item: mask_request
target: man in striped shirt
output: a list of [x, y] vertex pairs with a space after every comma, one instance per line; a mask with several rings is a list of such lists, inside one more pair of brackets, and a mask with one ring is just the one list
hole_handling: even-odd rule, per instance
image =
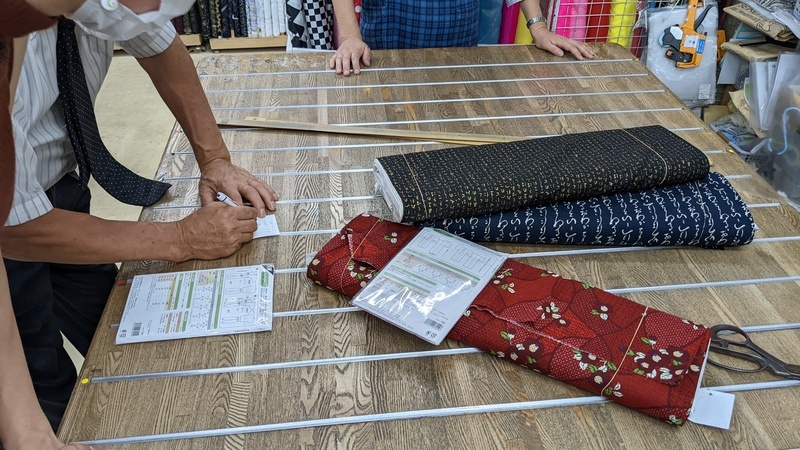
[[[153, 29], [119, 45], [138, 60], [188, 136], [201, 171], [200, 192], [203, 207], [180, 222], [164, 223], [108, 221], [89, 215], [90, 192], [82, 188], [75, 173], [76, 162], [59, 104], [56, 54], [57, 26], [31, 34], [12, 113], [17, 163], [14, 199], [10, 215], [0, 236], [15, 314], [37, 396], [54, 430], [58, 426], [76, 379], [75, 369], [63, 348], [61, 332], [85, 355], [117, 273], [113, 262], [154, 259], [181, 261], [192, 259], [213, 259], [228, 256], [253, 237], [256, 215], [264, 216], [267, 209], [274, 210], [277, 197], [270, 186], [233, 164], [204, 94], [190, 56], [170, 23], [164, 29]], [[76, 34], [90, 94], [94, 102], [111, 62], [113, 43], [93, 36], [89, 31], [76, 27]], [[254, 207], [231, 207], [212, 201], [217, 190], [227, 193], [234, 201], [249, 200]]]

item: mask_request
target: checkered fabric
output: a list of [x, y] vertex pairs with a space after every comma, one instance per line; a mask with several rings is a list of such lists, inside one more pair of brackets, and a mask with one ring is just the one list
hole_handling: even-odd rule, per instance
[[452, 1], [434, 0], [363, 0], [360, 24], [363, 40], [373, 49], [395, 49], [449, 47], [462, 47], [477, 46], [478, 40], [479, 0], [456, 0]]
[[332, 49], [333, 14], [331, 1], [307, 0], [303, 0], [303, 7], [305, 11], [306, 25], [308, 36], [308, 48], [323, 49], [328, 50]]

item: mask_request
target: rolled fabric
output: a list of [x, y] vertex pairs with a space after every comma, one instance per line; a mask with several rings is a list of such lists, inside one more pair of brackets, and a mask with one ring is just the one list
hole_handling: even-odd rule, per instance
[[590, 0], [591, 3], [588, 12], [587, 25], [586, 42], [605, 42], [608, 34], [608, 29], [611, 3], [607, 0]]
[[574, 17], [568, 35], [572, 39], [577, 40], [581, 42], [585, 41], [586, 35], [587, 16], [589, 4], [587, 0], [572, 0], [570, 14]]
[[569, 31], [572, 24], [572, 18], [570, 13], [571, 3], [572, 0], [564, 0], [558, 4], [556, 19], [556, 25], [554, 33], [566, 37], [569, 35]]
[[515, 44], [532, 44], [533, 42], [532, 36], [527, 26], [527, 20], [523, 14], [518, 14], [518, 23], [516, 31]]
[[717, 248], [749, 244], [753, 239], [756, 227], [749, 210], [744, 202], [724, 176], [712, 172], [702, 180], [678, 185], [631, 193], [623, 193], [538, 207], [527, 208], [474, 217], [436, 220], [419, 222], [414, 225], [439, 228], [472, 241], [538, 244], [561, 244], [627, 246], [694, 246]]
[[611, 13], [608, 32], [608, 42], [616, 43], [626, 48], [630, 48], [633, 35], [633, 25], [636, 21], [637, 17], [637, 6], [638, 0], [612, 0], [610, 13]]
[[[512, 363], [547, 375], [671, 424], [682, 425], [688, 417], [700, 379], [700, 372], [710, 340], [710, 331], [705, 327], [590, 286], [509, 259], [497, 272], [449, 333], [448, 338], [473, 346]], [[419, 232], [417, 228], [382, 220], [365, 214], [352, 220], [317, 253], [308, 268], [307, 275], [314, 283], [352, 297], [362, 288]]]
[[499, 39], [501, 27], [503, 4], [503, 0], [480, 0], [480, 12], [478, 24], [478, 41], [480, 45], [493, 45], [499, 43]]
[[515, 3], [510, 6], [505, 2], [503, 2], [501, 23], [499, 37], [499, 44], [514, 44], [515, 42], [517, 24], [520, 13], [520, 3]]
[[623, 192], [631, 192], [698, 180], [708, 175], [709, 165], [706, 155], [662, 126], [649, 126], [637, 128], [602, 131], [496, 144], [455, 148], [382, 157], [375, 160], [376, 191], [382, 195], [390, 210], [394, 221], [409, 222], [440, 218], [469, 217], [526, 207], [546, 205], [562, 201], [577, 200]]

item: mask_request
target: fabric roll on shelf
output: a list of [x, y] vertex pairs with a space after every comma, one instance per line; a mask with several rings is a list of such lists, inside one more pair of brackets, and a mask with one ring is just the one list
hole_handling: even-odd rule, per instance
[[504, 0], [480, 0], [480, 12], [478, 24], [478, 41], [480, 45], [493, 45], [499, 43], [502, 23], [503, 11], [505, 4]]
[[607, 41], [618, 44], [627, 48], [631, 47], [633, 35], [633, 27], [637, 18], [637, 8], [638, 0], [612, 0], [611, 4], [609, 24], [607, 35]]
[[502, 10], [501, 23], [499, 33], [499, 44], [514, 44], [515, 42], [518, 21], [520, 14], [520, 3], [514, 3], [513, 5], [509, 6], [507, 2], [503, 2]]
[[515, 44], [532, 44], [533, 42], [532, 36], [527, 26], [527, 19], [521, 11], [518, 17], [518, 22], [515, 39]]
[[514, 142], [438, 150], [382, 157], [375, 160], [375, 175], [376, 191], [384, 198], [395, 222], [412, 222], [430, 219], [468, 217], [571, 200], [577, 200], [624, 192], [632, 192], [695, 181], [707, 176], [709, 169], [708, 159], [701, 151], [661, 126], [649, 126], [636, 128], [584, 133]]
[[[676, 316], [653, 309], [574, 280], [508, 259], [448, 334], [448, 338], [480, 349], [514, 364], [542, 373], [668, 423], [680, 425], [686, 422], [698, 387], [710, 335], [707, 328]], [[353, 219], [318, 252], [308, 266], [307, 275], [314, 283], [352, 297], [362, 288], [419, 232], [417, 228], [386, 221], [364, 214]]]
[[472, 241], [485, 242], [504, 242], [526, 244], [546, 244], [628, 246], [697, 246], [709, 248], [719, 248], [749, 244], [753, 239], [756, 227], [749, 209], [724, 176], [713, 172], [701, 180], [684, 184], [631, 193], [624, 193], [539, 207], [521, 209], [482, 216], [418, 222], [414, 225], [436, 227]]

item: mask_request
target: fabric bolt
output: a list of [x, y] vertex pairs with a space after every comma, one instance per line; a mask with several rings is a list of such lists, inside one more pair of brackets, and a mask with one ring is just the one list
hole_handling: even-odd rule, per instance
[[79, 168], [80, 179], [83, 186], [87, 188], [90, 175], [110, 194], [124, 203], [142, 206], [149, 206], [161, 199], [171, 185], [143, 178], [130, 171], [113, 158], [101, 140], [93, 108], [93, 103], [87, 84], [76, 38], [74, 22], [60, 18], [58, 26], [57, 52], [58, 68], [57, 76], [61, 109]]
[[220, 21], [219, 30], [220, 36], [224, 38], [231, 38], [230, 15], [230, 2], [235, 0], [219, 0]]
[[378, 2], [370, 1], [362, 3], [360, 26], [363, 39], [373, 50], [448, 47], [471, 47], [478, 45], [478, 27], [480, 11], [480, 2], [473, 0], [455, 0], [448, 2], [445, 8], [440, 0], [409, 0], [405, 1]]
[[[709, 166], [708, 159], [701, 151], [661, 126], [644, 127], [574, 134], [515, 142], [445, 149], [384, 157], [376, 159], [376, 187], [386, 200], [396, 222], [409, 222], [440, 218], [470, 217], [519, 208], [545, 205], [561, 201], [577, 200], [623, 192], [630, 192], [699, 180], [708, 174]], [[402, 208], [395, 201], [398, 197]]]
[[633, 35], [633, 26], [636, 21], [637, 15], [637, 0], [611, 0], [611, 4], [609, 24], [607, 35], [607, 42], [616, 43], [626, 48], [630, 48]]
[[586, 34], [587, 14], [589, 5], [588, 0], [572, 0], [570, 7], [570, 15], [572, 15], [572, 23], [568, 35], [572, 39], [582, 42], [585, 40]]
[[694, 182], [631, 193], [624, 193], [539, 207], [527, 208], [481, 216], [419, 222], [414, 225], [436, 227], [472, 241], [521, 243], [626, 246], [694, 246], [717, 248], [750, 244], [756, 228], [749, 209], [724, 176], [711, 172], [706, 178]]
[[239, 11], [239, 0], [228, 0], [228, 6], [229, 20], [231, 31], [231, 35], [234, 37], [241, 37], [242, 34]]
[[184, 31], [184, 18], [185, 17], [182, 16], [172, 19], [173, 26], [175, 27], [177, 33], [180, 34], [185, 34]]
[[532, 44], [533, 42], [532, 36], [527, 26], [527, 20], [524, 14], [520, 13], [518, 17], [518, 22], [515, 39], [515, 44]]
[[262, 28], [259, 24], [258, 20], [261, 13], [258, 8], [259, 2], [262, 6], [265, 3], [254, 0], [246, 0], [246, 15], [248, 22], [248, 37], [257, 37], [261, 36], [261, 32]]
[[303, 0], [302, 5], [305, 12], [306, 26], [308, 33], [308, 48], [331, 50], [333, 47], [333, 16], [332, 3], [328, 1], [310, 0]]
[[191, 18], [191, 14], [195, 7], [192, 7], [183, 17], [183, 33], [186, 34], [194, 34], [194, 31]]
[[209, 8], [209, 4], [208, 0], [199, 0], [195, 3], [198, 9], [198, 17], [200, 21], [200, 32], [205, 40], [212, 36], [211, 31], [211, 13]]
[[[549, 376], [671, 424], [680, 425], [686, 423], [700, 379], [700, 374], [711, 332], [705, 327], [576, 281], [563, 278], [553, 273], [508, 259], [497, 272], [449, 333], [448, 338], [476, 347], [507, 361]], [[307, 276], [317, 284], [352, 297], [362, 288], [419, 232], [417, 228], [386, 221], [364, 214], [352, 220], [317, 253], [307, 269]]]
[[502, 11], [504, 8], [504, 4], [503, 0], [480, 0], [480, 9], [478, 23], [478, 45], [491, 45], [498, 44], [500, 35], [502, 19]]
[[306, 27], [306, 23], [305, 14], [303, 10], [303, 4], [302, 0], [286, 0], [287, 26], [287, 37], [289, 44], [292, 48], [308, 48], [308, 33]]
[[220, 14], [220, 0], [208, 0], [209, 9], [210, 27], [210, 35], [216, 38], [221, 37], [221, 32], [220, 25], [221, 21]]
[[245, 37], [249, 37], [249, 31], [247, 9], [247, 0], [238, 0], [239, 10], [239, 19], [241, 32], [240, 36]]
[[611, 0], [590, 0], [587, 23], [586, 38], [586, 42], [605, 42], [608, 35], [608, 29], [611, 6]]
[[520, 13], [520, 3], [515, 3], [509, 7], [504, 1], [502, 11], [502, 16], [500, 28], [499, 43], [502, 44], [514, 44], [516, 35], [516, 30]]

